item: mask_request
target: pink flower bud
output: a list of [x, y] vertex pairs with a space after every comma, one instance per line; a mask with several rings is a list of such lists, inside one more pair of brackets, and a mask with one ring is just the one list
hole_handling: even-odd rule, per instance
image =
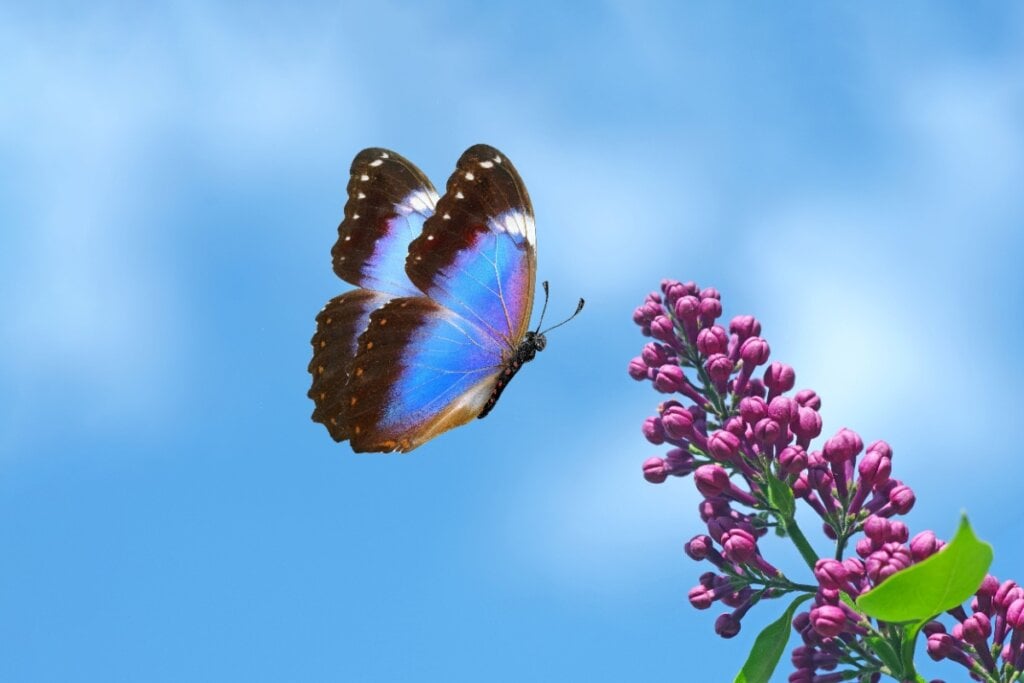
[[889, 494], [889, 502], [899, 515], [906, 515], [913, 507], [916, 501], [916, 496], [910, 488], [904, 485], [899, 485], [892, 489]]
[[671, 406], [662, 413], [661, 418], [663, 429], [668, 438], [679, 440], [688, 438], [693, 432], [693, 415], [686, 409], [680, 406]]
[[792, 389], [795, 384], [795, 372], [792, 367], [777, 361], [769, 365], [764, 374], [764, 383], [773, 396], [782, 394]]
[[661, 344], [654, 342], [648, 342], [642, 349], [641, 357], [645, 364], [652, 368], [657, 368], [665, 364], [670, 362], [670, 355], [666, 347]]
[[868, 453], [875, 452], [881, 457], [890, 460], [892, 459], [892, 449], [885, 441], [879, 440], [869, 445], [866, 450]]
[[848, 573], [845, 567], [841, 561], [829, 558], [824, 558], [817, 561], [814, 568], [814, 573], [822, 587], [832, 589], [841, 590], [845, 588], [848, 577]]
[[725, 557], [731, 561], [741, 564], [745, 564], [754, 558], [757, 552], [756, 540], [753, 535], [743, 529], [736, 528], [725, 532], [722, 537], [722, 544]]
[[677, 318], [682, 322], [690, 324], [695, 324], [699, 315], [700, 306], [700, 302], [698, 298], [692, 295], [688, 295], [678, 299], [675, 303], [674, 308], [674, 312]]
[[961, 630], [962, 638], [967, 642], [977, 646], [983, 645], [991, 634], [992, 630], [989, 618], [984, 613], [975, 613], [963, 621], [961, 625]]
[[876, 488], [884, 484], [889, 480], [891, 472], [891, 460], [883, 456], [881, 451], [869, 449], [858, 464], [858, 471], [860, 475], [861, 485], [871, 488]]
[[709, 356], [705, 362], [705, 368], [713, 381], [723, 383], [727, 381], [732, 373], [734, 368], [733, 362], [729, 357], [720, 353]]
[[662, 283], [662, 290], [665, 296], [665, 303], [669, 306], [674, 306], [674, 303], [681, 297], [693, 293], [684, 285], [677, 281], [668, 280]]
[[779, 423], [772, 419], [768, 418], [764, 418], [757, 423], [754, 427], [754, 436], [756, 440], [763, 444], [770, 444], [774, 443], [784, 436], [785, 432]]
[[911, 540], [909, 545], [913, 559], [917, 562], [924, 560], [940, 550], [945, 544], [937, 538], [931, 530], [919, 533]]
[[751, 337], [759, 335], [761, 331], [760, 323], [752, 316], [747, 315], [743, 315], [732, 318], [729, 327], [730, 333], [737, 335], [741, 341]]
[[701, 585], [692, 588], [688, 594], [688, 598], [691, 605], [698, 610], [708, 609], [713, 603], [715, 598], [713, 590]]
[[713, 298], [704, 298], [700, 300], [699, 311], [699, 317], [704, 325], [708, 325], [722, 315], [722, 305], [719, 299]]
[[843, 463], [854, 459], [861, 451], [863, 444], [859, 436], [854, 432], [846, 428], [841, 428], [838, 433], [827, 441], [823, 450], [823, 457], [829, 462], [833, 464]]
[[638, 381], [641, 381], [648, 378], [648, 366], [641, 357], [635, 357], [629, 362], [628, 371], [631, 378]]
[[659, 315], [654, 318], [650, 324], [651, 334], [655, 339], [671, 344], [675, 339], [675, 330], [673, 325], [671, 319], [664, 315]]
[[768, 359], [770, 355], [770, 348], [767, 342], [759, 337], [750, 337], [743, 342], [740, 348], [740, 357], [746, 368], [751, 369], [756, 366], [764, 364]]
[[781, 396], [777, 396], [768, 403], [768, 416], [783, 426], [787, 426], [797, 418], [800, 407], [795, 400], [788, 397]]
[[824, 637], [835, 637], [841, 634], [846, 628], [846, 614], [842, 608], [832, 605], [824, 605], [813, 608], [810, 612], [810, 620], [812, 628], [820, 635]]
[[1009, 626], [1018, 631], [1024, 630], [1024, 598], [1018, 598], [1009, 604], [1006, 611], [1006, 621]]
[[909, 529], [905, 523], [897, 520], [889, 520], [888, 526], [885, 539], [887, 542], [906, 543], [909, 537]]
[[717, 325], [701, 329], [698, 333], [696, 344], [699, 351], [705, 357], [720, 353], [726, 353], [728, 345], [728, 336], [725, 330]]
[[764, 399], [757, 397], [744, 397], [739, 404], [739, 412], [744, 422], [750, 425], [753, 425], [768, 415], [768, 407]]
[[726, 639], [734, 637], [741, 631], [741, 622], [730, 614], [726, 613], [719, 616], [716, 620], [714, 627], [715, 632], [721, 637]]
[[678, 365], [672, 364], [667, 364], [660, 367], [657, 372], [654, 382], [655, 388], [662, 393], [675, 393], [680, 391], [686, 384], [686, 380], [684, 372]]
[[927, 652], [930, 658], [936, 661], [940, 661], [954, 654], [958, 650], [954, 640], [948, 633], [933, 633], [928, 636], [927, 641]]
[[642, 466], [644, 478], [650, 483], [659, 484], [664, 482], [667, 478], [669, 472], [663, 459], [656, 457], [651, 457], [644, 461]]
[[645, 419], [642, 425], [642, 432], [645, 438], [651, 443], [655, 445], [660, 445], [664, 443], [665, 439], [665, 435], [662, 424], [661, 419], [657, 417], [650, 417]]
[[809, 443], [813, 439], [820, 435], [822, 428], [822, 420], [820, 414], [815, 410], [801, 405], [797, 413], [797, 418], [792, 424], [792, 428], [795, 434]]
[[797, 402], [803, 407], [809, 408], [815, 411], [819, 411], [821, 407], [821, 399], [812, 389], [804, 389], [799, 391], [798, 391], [794, 397]]
[[740, 445], [740, 439], [735, 435], [727, 431], [719, 430], [710, 435], [707, 442], [710, 455], [717, 460], [727, 462], [732, 460], [736, 456], [739, 451]]
[[721, 495], [731, 489], [731, 484], [728, 473], [725, 469], [718, 465], [714, 464], [707, 464], [697, 468], [694, 475], [696, 485], [700, 493], [706, 497], [712, 497]]
[[875, 541], [881, 542], [885, 542], [888, 533], [889, 523], [888, 519], [874, 515], [870, 515], [865, 521], [863, 529], [866, 536]]
[[780, 452], [778, 457], [780, 467], [783, 473], [790, 476], [797, 475], [807, 467], [807, 455], [804, 449], [799, 446], [791, 445], [786, 447]]
[[709, 536], [702, 534], [694, 537], [684, 545], [685, 553], [692, 559], [696, 561], [701, 561], [707, 558], [713, 549], [713, 541]]
[[695, 462], [694, 456], [684, 449], [674, 448], [667, 453], [665, 459], [666, 466], [671, 474], [675, 476], [683, 476], [693, 473]]

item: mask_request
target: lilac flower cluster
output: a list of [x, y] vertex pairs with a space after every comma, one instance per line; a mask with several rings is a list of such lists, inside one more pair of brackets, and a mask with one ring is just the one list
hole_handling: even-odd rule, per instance
[[[936, 553], [944, 544], [929, 530], [911, 538], [907, 525], [894, 518], [909, 512], [915, 504], [914, 491], [892, 475], [892, 448], [882, 440], [865, 446], [859, 434], [843, 427], [816, 449], [812, 442], [822, 434], [821, 399], [810, 389], [797, 390], [794, 368], [779, 362], [769, 363], [770, 348], [755, 317], [737, 316], [725, 327], [718, 322], [723, 312], [719, 291], [666, 279], [634, 312], [633, 320], [651, 340], [627, 366], [631, 378], [649, 382], [667, 397], [641, 427], [645, 439], [668, 450], [643, 462], [643, 475], [651, 484], [691, 475], [703, 499], [698, 512], [708, 531], [686, 542], [686, 555], [713, 566], [688, 593], [691, 605], [703, 611], [718, 602], [731, 609], [719, 615], [713, 628], [723, 638], [736, 636], [746, 613], [759, 601], [792, 593], [814, 595], [810, 609], [797, 615], [792, 624], [804, 641], [793, 651], [790, 681], [824, 683], [843, 680], [877, 681], [888, 670], [869, 644], [885, 637], [888, 625], [875, 623], [851, 607], [849, 602], [895, 573]], [[947, 658], [966, 666], [978, 680], [1004, 680], [981, 674], [992, 671], [997, 654], [1018, 671], [1024, 662], [1024, 588], [990, 580], [977, 592], [973, 616], [951, 612], [960, 622], [949, 634], [936, 621], [927, 626], [928, 652], [934, 659]], [[762, 555], [758, 542], [771, 528], [792, 540], [813, 573], [815, 584], [801, 584], [790, 580]], [[794, 503], [802, 500], [821, 520], [823, 532], [835, 547], [834, 557], [819, 559], [795, 521]]]
[[922, 629], [927, 636], [927, 653], [936, 661], [947, 659], [959, 663], [970, 671], [972, 680], [985, 681], [1018, 680], [1024, 665], [1024, 589], [1013, 581], [1000, 582], [990, 574], [985, 579], [971, 602], [971, 615], [960, 606], [949, 612], [957, 622], [949, 633], [942, 623], [933, 620]]

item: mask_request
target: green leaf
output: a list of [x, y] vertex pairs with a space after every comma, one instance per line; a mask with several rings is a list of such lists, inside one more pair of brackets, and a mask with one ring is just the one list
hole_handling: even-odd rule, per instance
[[767, 493], [768, 501], [772, 508], [778, 511], [780, 515], [786, 518], [792, 518], [795, 512], [795, 500], [791, 487], [770, 473], [766, 474], [767, 484]]
[[939, 552], [921, 562], [891, 576], [875, 588], [859, 597], [856, 602], [859, 610], [876, 619], [889, 622], [917, 622], [928, 619], [963, 603], [977, 590], [985, 576], [993, 558], [992, 547], [975, 536], [966, 517], [963, 515], [959, 529], [951, 542]]
[[790, 637], [792, 619], [798, 607], [814, 595], [806, 594], [798, 597], [792, 602], [780, 618], [763, 629], [756, 639], [747, 660], [735, 678], [734, 683], [768, 683], [785, 649]]
[[892, 672], [901, 672], [903, 668], [900, 655], [892, 645], [888, 641], [881, 637], [875, 636], [870, 636], [864, 639], [872, 650]]

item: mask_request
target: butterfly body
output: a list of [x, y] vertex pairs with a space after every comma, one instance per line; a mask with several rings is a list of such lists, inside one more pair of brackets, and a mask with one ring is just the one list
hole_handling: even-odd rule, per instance
[[529, 330], [535, 286], [536, 255], [533, 211], [527, 191], [513, 165], [492, 146], [474, 145], [461, 156], [443, 194], [439, 196], [424, 174], [407, 160], [390, 150], [371, 148], [358, 153], [352, 165], [345, 212], [332, 253], [335, 273], [358, 288], [331, 300], [318, 316], [311, 363], [313, 420], [323, 423], [335, 440], [349, 440], [355, 451], [409, 451], [443, 432], [490, 413], [511, 378], [546, 345], [543, 334]]
[[534, 359], [537, 352], [542, 351], [546, 345], [546, 339], [544, 335], [533, 331], [528, 331], [513, 355], [508, 361], [504, 369], [499, 375], [492, 390], [491, 394], [478, 418], [483, 418], [493, 409], [505, 388], [511, 380], [524, 364]]

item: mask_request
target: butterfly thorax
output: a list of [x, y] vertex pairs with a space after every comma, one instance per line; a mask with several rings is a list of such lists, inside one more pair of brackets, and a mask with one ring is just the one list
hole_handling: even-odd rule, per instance
[[494, 408], [502, 392], [509, 382], [521, 368], [526, 363], [534, 359], [537, 352], [544, 350], [546, 343], [546, 339], [544, 335], [538, 332], [528, 331], [498, 377], [493, 390], [478, 418], [483, 418]]

